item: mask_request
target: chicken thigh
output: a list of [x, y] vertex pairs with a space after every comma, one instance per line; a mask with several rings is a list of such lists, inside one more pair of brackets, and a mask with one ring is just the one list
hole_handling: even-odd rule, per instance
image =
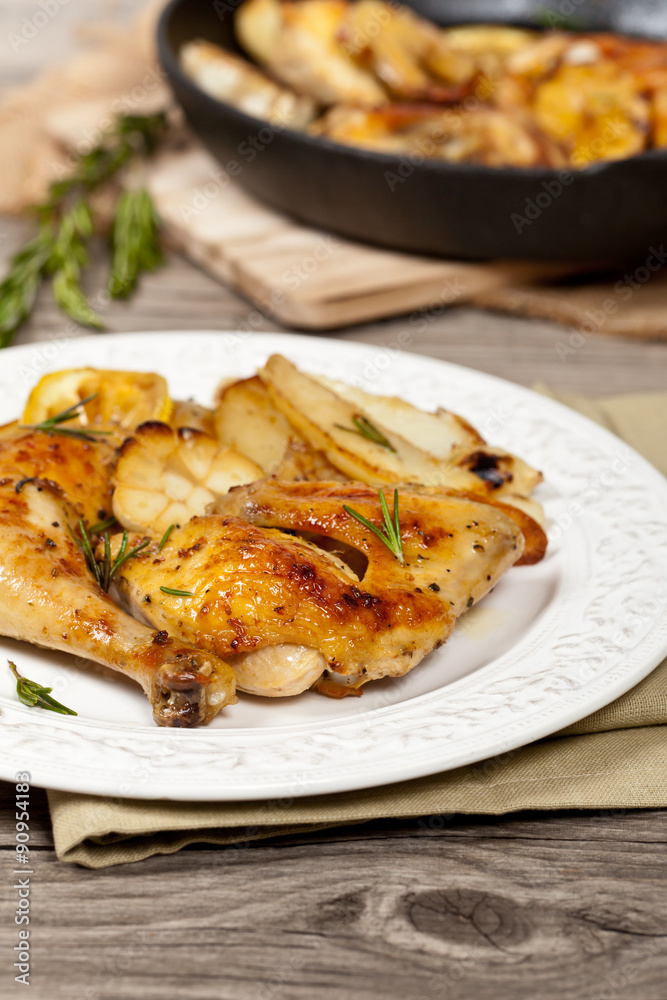
[[154, 544], [124, 566], [116, 583], [134, 615], [229, 660], [236, 669], [238, 688], [273, 696], [298, 693], [315, 684], [326, 694], [356, 693], [368, 680], [405, 674], [451, 635], [457, 617], [482, 597], [522, 555], [525, 543], [519, 524], [500, 508], [459, 495], [432, 496], [404, 489], [399, 492], [399, 517], [405, 563], [401, 564], [373, 533], [345, 510], [346, 504], [377, 525], [382, 524], [378, 492], [362, 484], [262, 481], [232, 490], [213, 505], [217, 513], [195, 518], [173, 531], [161, 551]]
[[216, 656], [183, 643], [132, 619], [113, 603], [92, 575], [74, 533], [79, 517], [90, 523], [106, 516], [111, 506], [108, 474], [114, 451], [107, 444], [17, 430], [0, 436], [0, 634], [99, 662], [131, 677], [140, 684], [152, 704], [154, 719], [158, 725], [187, 726], [207, 721], [225, 705], [235, 701], [235, 677], [230, 667]]

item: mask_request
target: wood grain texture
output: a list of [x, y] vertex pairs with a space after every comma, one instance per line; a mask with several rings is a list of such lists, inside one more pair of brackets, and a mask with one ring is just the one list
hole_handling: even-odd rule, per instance
[[[331, 997], [336, 1000], [473, 998], [477, 1000], [586, 1000], [620, 998], [663, 1000], [667, 971], [666, 814], [658, 811], [560, 815], [522, 814], [511, 817], [426, 817], [408, 822], [377, 823], [219, 850], [190, 848], [176, 856], [95, 872], [59, 864], [48, 847], [47, 821], [40, 793], [34, 790], [33, 835], [41, 846], [33, 851], [34, 975], [30, 995], [39, 999], [198, 1000], [308, 1000]], [[6, 845], [11, 831], [11, 785], [1, 784], [6, 797], [0, 828]], [[15, 931], [5, 923], [0, 933], [0, 952], [9, 954]], [[0, 851], [7, 885], [11, 884], [11, 855], [8, 847]], [[12, 987], [3, 996], [19, 996], [21, 987]]]

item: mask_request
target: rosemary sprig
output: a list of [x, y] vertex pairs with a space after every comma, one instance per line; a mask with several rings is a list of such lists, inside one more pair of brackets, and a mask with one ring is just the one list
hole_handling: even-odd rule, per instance
[[63, 213], [57, 230], [51, 255], [47, 263], [47, 273], [53, 274], [52, 283], [53, 292], [56, 303], [64, 313], [82, 325], [100, 330], [104, 328], [103, 320], [89, 305], [80, 285], [82, 272], [88, 263], [88, 253], [86, 243], [93, 234], [93, 224], [89, 205], [83, 200], [77, 200], [68, 211]]
[[38, 233], [18, 252], [11, 258], [9, 275], [0, 283], [0, 349], [9, 345], [17, 328], [28, 318], [33, 310], [45, 267], [51, 255], [53, 236], [51, 227], [43, 226]]
[[[71, 176], [51, 184], [46, 201], [34, 207], [41, 224], [38, 233], [10, 259], [9, 273], [0, 284], [0, 348], [8, 347], [16, 331], [32, 312], [42, 280], [51, 276], [54, 296], [62, 311], [80, 324], [103, 330], [102, 318], [90, 307], [81, 286], [81, 276], [88, 262], [88, 247], [94, 228], [89, 195], [112, 178], [136, 156], [151, 154], [166, 131], [167, 123], [164, 113], [147, 116], [120, 115], [114, 126], [93, 149], [81, 155]], [[114, 224], [114, 274], [120, 274], [119, 294], [128, 295], [135, 286], [139, 272], [155, 268], [161, 260], [157, 243], [157, 222], [149, 194], [144, 190], [120, 197], [117, 207], [123, 218], [119, 225]], [[122, 263], [123, 271], [116, 271], [118, 262]]]
[[173, 596], [186, 597], [193, 597], [194, 593], [187, 591], [168, 587], [164, 586], [161, 586], [160, 589], [163, 593]]
[[384, 543], [401, 565], [405, 564], [402, 542], [398, 505], [398, 490], [394, 489], [394, 503], [393, 520], [390, 514], [383, 491], [378, 491], [383, 518], [383, 528], [378, 528], [364, 516], [347, 505], [343, 505], [346, 512], [375, 534], [378, 539]]
[[125, 562], [134, 557], [150, 544], [150, 540], [146, 540], [128, 552], [127, 549], [129, 534], [127, 530], [124, 531], [118, 552], [114, 560], [111, 559], [111, 545], [108, 531], [102, 535], [101, 540], [104, 546], [104, 554], [102, 560], [98, 561], [95, 556], [89, 533], [86, 529], [82, 518], [78, 521], [79, 535], [73, 536], [82, 549], [88, 566], [100, 587], [107, 592], [113, 579]]
[[116, 523], [116, 519], [113, 515], [108, 518], [96, 523], [89, 528], [88, 531], [90, 535], [100, 535]]
[[175, 524], [171, 524], [165, 532], [158, 546], [157, 552], [160, 553], [164, 547], [167, 543], [175, 527]]
[[150, 195], [144, 187], [139, 189], [125, 192], [118, 200], [112, 234], [113, 257], [111, 275], [109, 282], [109, 292], [113, 298], [127, 298], [135, 288], [140, 273], [154, 270], [163, 263], [163, 257], [159, 241], [159, 224]]
[[17, 681], [17, 695], [20, 702], [29, 707], [38, 707], [61, 714], [77, 716], [77, 712], [68, 708], [49, 696], [53, 688], [43, 686], [22, 676], [12, 661], [8, 661], [9, 667]]
[[61, 435], [88, 441], [95, 441], [101, 436], [111, 435], [111, 431], [91, 428], [80, 429], [76, 428], [67, 428], [59, 426], [74, 419], [80, 415], [80, 409], [97, 397], [98, 393], [93, 393], [70, 407], [38, 424], [28, 425], [21, 425], [23, 428], [53, 434]]
[[333, 424], [339, 429], [368, 439], [381, 446], [391, 452], [396, 454], [396, 450], [392, 445], [385, 435], [367, 418], [359, 413], [352, 416], [353, 427], [346, 427], [340, 424]]
[[78, 523], [79, 531], [79, 536], [74, 535], [75, 539], [81, 547], [84, 553], [85, 558], [89, 568], [95, 577], [98, 584], [101, 585], [101, 577], [100, 568], [95, 557], [92, 545], [82, 518], [80, 518]]
[[128, 536], [128, 532], [124, 531], [120, 547], [115, 559], [112, 564], [110, 557], [110, 542], [108, 532], [104, 536], [104, 559], [102, 565], [102, 588], [108, 591], [110, 584], [122, 566], [130, 559], [136, 556], [151, 543], [148, 538], [131, 550], [127, 552]]

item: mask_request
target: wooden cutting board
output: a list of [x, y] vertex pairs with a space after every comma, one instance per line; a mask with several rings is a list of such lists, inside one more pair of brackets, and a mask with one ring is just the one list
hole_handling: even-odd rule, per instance
[[232, 183], [222, 173], [215, 161], [201, 147], [164, 155], [152, 165], [147, 182], [170, 243], [216, 277], [235, 287], [264, 311], [290, 327], [322, 330], [419, 310], [444, 307], [454, 302], [470, 301], [505, 286], [528, 285], [542, 277], [564, 272], [562, 267], [520, 264], [470, 264], [395, 252], [360, 244], [299, 224], [258, 201]]

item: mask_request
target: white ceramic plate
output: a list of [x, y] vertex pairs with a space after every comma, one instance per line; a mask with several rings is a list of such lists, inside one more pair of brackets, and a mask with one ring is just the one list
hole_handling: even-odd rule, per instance
[[[610, 702], [638, 682], [667, 654], [667, 481], [621, 441], [575, 413], [532, 392], [478, 372], [389, 349], [302, 336], [185, 332], [84, 338], [22, 347], [0, 353], [0, 423], [19, 415], [29, 389], [45, 371], [84, 365], [158, 371], [167, 377], [174, 396], [208, 403], [221, 378], [252, 374], [271, 352], [282, 352], [305, 369], [352, 381], [371, 391], [397, 394], [427, 409], [443, 404], [471, 420], [491, 443], [511, 449], [545, 472], [546, 481], [537, 494], [547, 509], [550, 544], [546, 560], [534, 567], [516, 567], [479, 606], [462, 618], [452, 638], [405, 677], [369, 685], [360, 699], [330, 700], [311, 692], [294, 699], [261, 699], [245, 695], [207, 727], [192, 731], [155, 728], [148, 701], [138, 687], [122, 676], [69, 656], [0, 638], [0, 777], [12, 779], [17, 770], [31, 771], [33, 783], [59, 789], [109, 795], [190, 800], [233, 800], [287, 797], [368, 787], [434, 773], [504, 752], [550, 734]], [[57, 698], [78, 711], [78, 717], [63, 717], [18, 705], [6, 658], [14, 659], [24, 675], [53, 687]]]

